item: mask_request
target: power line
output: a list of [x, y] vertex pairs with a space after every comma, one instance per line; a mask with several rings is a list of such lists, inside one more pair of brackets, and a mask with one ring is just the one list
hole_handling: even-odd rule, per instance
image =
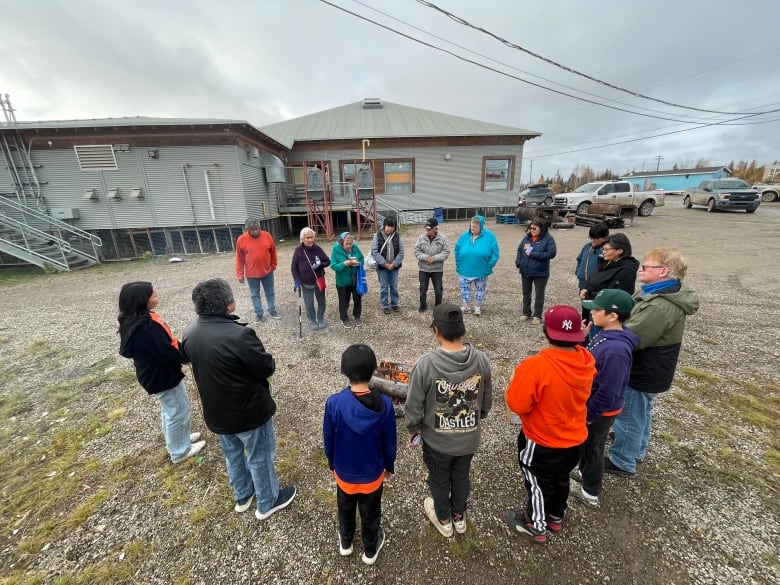
[[[509, 48], [516, 49], [563, 70], [582, 77], [594, 82], [628, 94], [637, 97], [674, 107], [706, 113], [725, 115], [741, 115], [749, 112], [731, 112], [711, 110], [682, 105], [652, 97], [609, 83], [559, 63], [505, 39], [493, 33], [443, 9], [428, 0], [416, 0], [422, 5], [442, 13], [455, 22], [483, 33], [497, 40]], [[762, 114], [771, 112], [758, 112]]]

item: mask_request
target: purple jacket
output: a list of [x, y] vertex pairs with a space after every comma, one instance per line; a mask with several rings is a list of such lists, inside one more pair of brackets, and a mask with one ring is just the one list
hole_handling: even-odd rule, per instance
[[[292, 258], [291, 265], [291, 271], [294, 282], [310, 285], [314, 285], [317, 277], [324, 275], [326, 267], [330, 266], [330, 259], [323, 249], [315, 243], [311, 248], [307, 248], [302, 244], [295, 248]], [[315, 268], [311, 265], [316, 264], [316, 259], [319, 259], [319, 265]]]
[[600, 418], [606, 412], [617, 410], [623, 407], [625, 396], [625, 391], [628, 384], [633, 358], [633, 349], [639, 343], [640, 339], [637, 335], [628, 329], [618, 330], [601, 330], [586, 347], [595, 358], [597, 374], [593, 382], [590, 397], [587, 402], [587, 422], [591, 423]]

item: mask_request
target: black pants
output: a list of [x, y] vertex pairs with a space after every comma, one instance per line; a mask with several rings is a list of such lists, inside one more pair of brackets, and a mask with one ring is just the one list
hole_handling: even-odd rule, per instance
[[337, 486], [337, 500], [339, 531], [342, 546], [352, 544], [355, 535], [356, 523], [356, 509], [360, 511], [361, 529], [361, 535], [365, 554], [372, 558], [376, 553], [381, 517], [381, 498], [383, 490], [383, 485], [370, 494], [348, 494]]
[[470, 491], [470, 468], [473, 454], [457, 456], [446, 455], [433, 450], [423, 442], [423, 460], [429, 472], [428, 481], [437, 517], [440, 521], [449, 519], [454, 514], [461, 515], [465, 512]]
[[[541, 318], [543, 314], [545, 291], [549, 277], [528, 277], [521, 275], [522, 293], [522, 311], [523, 315]], [[533, 306], [533, 314], [531, 308], [531, 304], [532, 286], [535, 290], [535, 296]]]
[[420, 297], [420, 308], [427, 309], [427, 296], [429, 281], [432, 281], [434, 292], [434, 306], [441, 304], [443, 295], [443, 272], [431, 272], [419, 271]]
[[361, 316], [362, 310], [362, 297], [357, 294], [355, 285], [351, 285], [346, 287], [336, 286], [337, 290], [339, 302], [339, 315], [342, 322], [348, 320], [348, 312], [350, 297], [353, 299], [353, 317], [358, 320]]
[[603, 477], [603, 467], [606, 441], [608, 434], [616, 415], [602, 417], [588, 425], [588, 436], [580, 451], [579, 467], [582, 474], [582, 487], [590, 495], [599, 496]]
[[566, 511], [570, 485], [569, 474], [577, 464], [579, 458], [581, 445], [567, 448], [552, 448], [541, 446], [520, 433], [518, 437], [518, 458], [520, 467], [524, 477], [524, 482], [528, 497], [525, 513], [536, 529], [542, 532], [546, 531], [546, 516], [549, 514], [560, 517], [564, 516]]

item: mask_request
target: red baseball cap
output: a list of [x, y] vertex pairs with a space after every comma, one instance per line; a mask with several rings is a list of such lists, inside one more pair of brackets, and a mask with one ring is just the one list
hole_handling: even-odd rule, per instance
[[565, 305], [556, 305], [549, 308], [546, 312], [544, 318], [544, 322], [547, 334], [549, 338], [556, 341], [580, 343], [584, 341], [584, 335], [581, 326], [581, 316], [580, 311], [571, 306]]

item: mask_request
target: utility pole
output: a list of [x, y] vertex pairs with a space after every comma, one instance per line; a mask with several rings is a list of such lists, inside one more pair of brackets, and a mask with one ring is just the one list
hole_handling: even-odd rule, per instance
[[656, 158], [657, 162], [657, 166], [656, 171], [658, 172], [660, 168], [660, 162], [664, 157], [660, 155], [659, 154]]
[[532, 172], [533, 166], [533, 159], [529, 159], [529, 185], [534, 183], [533, 182], [533, 170]]

